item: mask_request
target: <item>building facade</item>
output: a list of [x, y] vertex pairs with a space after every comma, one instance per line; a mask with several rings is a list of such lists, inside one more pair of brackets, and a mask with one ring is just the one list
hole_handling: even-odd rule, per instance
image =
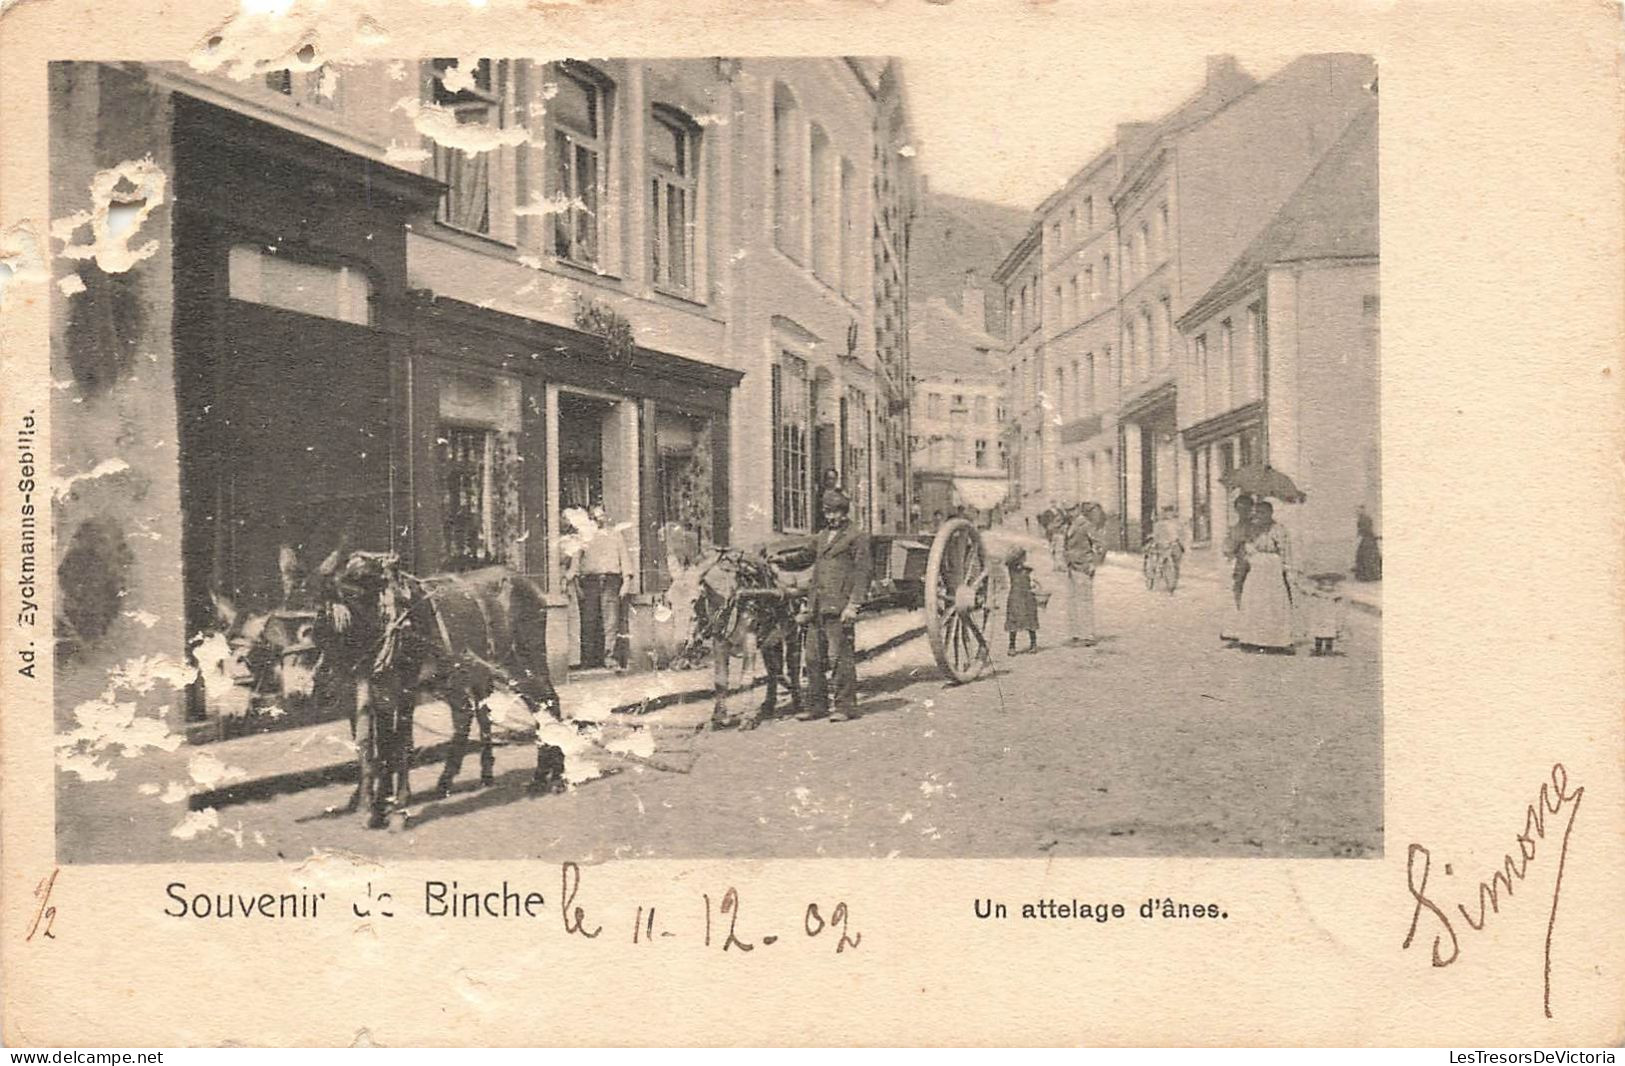
[[[1211, 535], [1211, 523], [1196, 522], [1191, 453], [1180, 441], [1181, 427], [1191, 424], [1182, 399], [1194, 379], [1192, 357], [1175, 324], [1249, 245], [1372, 97], [1375, 66], [1365, 55], [1318, 55], [1299, 58], [1262, 83], [1240, 70], [1231, 56], [1211, 57], [1201, 89], [1157, 122], [1121, 125], [1109, 145], [1036, 212], [1028, 242], [1002, 266], [1007, 308], [1019, 310], [1025, 278], [1017, 255], [1042, 262], [1042, 344], [1014, 334], [1010, 341], [1019, 409], [1048, 405], [1045, 414], [1055, 431], [1047, 435], [1023, 428], [1023, 446], [1039, 452], [1021, 462], [1025, 505], [1038, 510], [1054, 499], [1110, 495], [1102, 503], [1117, 515], [1117, 531], [1124, 547], [1138, 547], [1159, 510], [1172, 505], [1198, 533]], [[1235, 444], [1264, 459], [1261, 440], [1240, 426]], [[1089, 385], [1090, 355], [1108, 383]], [[1103, 297], [1093, 302], [1082, 290], [1098, 287]], [[1104, 216], [1088, 226], [1090, 208]]]
[[938, 516], [954, 515], [962, 507], [980, 516], [1003, 504], [1008, 491], [1007, 442], [1002, 431], [1006, 416], [1002, 342], [981, 330], [982, 291], [974, 288], [966, 292], [961, 305], [974, 310], [967, 314], [957, 312], [939, 297], [915, 309], [909, 332], [915, 356], [912, 451], [914, 472], [913, 525], [917, 531], [931, 530]]
[[[53, 64], [53, 217], [93, 207], [85, 193], [142, 208], [133, 240], [154, 250], [131, 270], [103, 271], [97, 261], [62, 261], [84, 287], [53, 307], [53, 366], [68, 388], [53, 411], [61, 469], [127, 454], [126, 470], [65, 496], [57, 519], [65, 570], [117, 571], [122, 605], [151, 627], [93, 606], [106, 584], [64, 582], [59, 685], [95, 687], [106, 654], [184, 654], [189, 638], [217, 627], [218, 596], [252, 607], [277, 599], [284, 544], [312, 566], [336, 546], [397, 551], [415, 573], [473, 560], [506, 563], [538, 579], [550, 596], [549, 646], [560, 674], [579, 659], [578, 610], [559, 549], [568, 510], [601, 502], [628, 544], [628, 665], [645, 665], [674, 534], [707, 546], [802, 528], [815, 471], [834, 466], [860, 501], [859, 520], [875, 528], [897, 519], [906, 472], [906, 293], [879, 280], [883, 244], [893, 273], [905, 269], [911, 181], [902, 90], [889, 62], [703, 59], [536, 62], [491, 59], [282, 69], [242, 79], [181, 64]], [[213, 717], [201, 698], [176, 713], [192, 724]], [[807, 389], [796, 397], [780, 377], [797, 373]]]
[[1358, 516], [1362, 510], [1380, 530], [1381, 513], [1377, 135], [1377, 107], [1374, 101], [1349, 127], [1258, 238], [1178, 322], [1193, 365], [1180, 433], [1191, 471], [1192, 527], [1197, 544], [1221, 541], [1234, 516], [1222, 478], [1234, 467], [1265, 459], [1307, 491], [1307, 501], [1278, 511], [1294, 538], [1297, 566], [1305, 572], [1348, 571], [1353, 563]]

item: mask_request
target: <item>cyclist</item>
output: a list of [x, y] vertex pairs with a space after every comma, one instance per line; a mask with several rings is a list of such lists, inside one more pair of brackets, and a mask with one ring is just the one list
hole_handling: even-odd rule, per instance
[[1164, 506], [1153, 524], [1152, 533], [1145, 546], [1147, 587], [1152, 589], [1160, 574], [1169, 592], [1173, 592], [1178, 582], [1180, 565], [1185, 549], [1183, 526], [1173, 505]]

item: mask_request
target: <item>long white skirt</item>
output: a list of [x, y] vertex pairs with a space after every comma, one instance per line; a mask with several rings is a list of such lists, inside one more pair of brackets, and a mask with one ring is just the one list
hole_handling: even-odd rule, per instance
[[1075, 570], [1066, 570], [1066, 635], [1069, 640], [1091, 641], [1095, 639], [1095, 632], [1093, 575]]
[[1291, 604], [1285, 583], [1283, 565], [1278, 554], [1259, 553], [1252, 556], [1242, 595], [1239, 640], [1245, 645], [1280, 648], [1291, 647], [1293, 643], [1293, 624]]
[[1225, 572], [1221, 583], [1220, 598], [1216, 603], [1219, 621], [1219, 635], [1221, 640], [1239, 640], [1241, 629], [1241, 613], [1230, 574]]

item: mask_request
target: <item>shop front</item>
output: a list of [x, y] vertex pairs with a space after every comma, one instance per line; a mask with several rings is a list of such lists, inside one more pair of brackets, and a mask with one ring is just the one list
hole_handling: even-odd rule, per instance
[[1122, 511], [1121, 530], [1125, 547], [1135, 549], [1148, 537], [1157, 515], [1162, 508], [1178, 503], [1178, 449], [1176, 441], [1176, 386], [1170, 381], [1150, 389], [1125, 404], [1119, 418], [1119, 444]]
[[1232, 469], [1264, 461], [1264, 403], [1260, 400], [1229, 411], [1185, 429], [1182, 436], [1190, 458], [1192, 511], [1191, 522], [1193, 545], [1201, 545], [1223, 540], [1234, 518], [1229, 496], [1224, 488], [1223, 479]]
[[477, 557], [521, 568], [546, 588], [549, 606], [549, 646], [555, 669], [643, 668], [655, 661], [654, 601], [670, 582], [672, 571], [728, 538], [728, 407], [739, 373], [641, 347], [625, 358], [609, 359], [600, 337], [422, 292], [417, 303], [416, 405], [436, 426], [433, 445], [419, 448], [434, 492], [419, 495], [419, 520], [443, 533], [439, 543], [453, 562], [469, 544], [480, 548]]
[[[207, 634], [238, 618], [286, 607], [303, 578], [337, 547], [412, 553], [406, 372], [408, 366], [405, 229], [409, 219], [433, 207], [439, 184], [241, 115], [179, 95], [175, 98], [174, 339], [180, 444], [182, 590], [187, 634]], [[195, 685], [186, 719], [199, 724], [227, 713]], [[292, 716], [326, 714], [319, 703], [293, 701]]]

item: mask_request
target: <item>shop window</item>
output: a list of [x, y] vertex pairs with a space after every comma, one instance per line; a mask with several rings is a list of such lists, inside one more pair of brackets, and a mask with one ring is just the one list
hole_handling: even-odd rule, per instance
[[[512, 240], [512, 221], [497, 210], [502, 149], [473, 153], [435, 143], [433, 148], [435, 176], [449, 187], [440, 204], [439, 220], [456, 229]], [[507, 126], [511, 118], [511, 68], [509, 62], [479, 59], [469, 69], [456, 59], [436, 59], [432, 61], [432, 103], [450, 111], [459, 125]]]
[[869, 467], [870, 442], [872, 434], [872, 420], [868, 398], [861, 390], [849, 388], [841, 404], [842, 467], [844, 472], [844, 484], [851, 502], [853, 523], [863, 528], [869, 527], [871, 473]]
[[[690, 549], [696, 553], [709, 547], [713, 542], [715, 516], [713, 487], [714, 457], [713, 420], [657, 408], [655, 432], [657, 489], [660, 509], [656, 519], [668, 554], [683, 554]], [[673, 552], [680, 545], [686, 546], [685, 552]]]
[[673, 109], [656, 104], [648, 136], [652, 177], [651, 275], [656, 286], [689, 295], [695, 288], [695, 243], [697, 174], [699, 155], [699, 129], [687, 116]]
[[553, 214], [551, 250], [556, 257], [588, 267], [599, 264], [602, 220], [600, 206], [605, 199], [605, 160], [608, 149], [608, 126], [612, 93], [610, 82], [584, 64], [569, 63], [554, 67], [554, 94], [547, 104], [550, 158], [548, 169], [549, 197], [562, 208]]
[[445, 562], [461, 564], [518, 562], [523, 534], [519, 495], [519, 385], [511, 379], [449, 373], [441, 378], [437, 443], [440, 476]]
[[359, 325], [372, 325], [372, 286], [366, 275], [356, 268], [302, 262], [269, 252], [260, 246], [236, 245], [228, 253], [228, 293], [230, 298]]
[[1192, 489], [1192, 538], [1194, 543], [1205, 543], [1211, 540], [1212, 535], [1210, 477], [1211, 448], [1205, 445], [1191, 451]]
[[807, 532], [811, 527], [810, 455], [812, 414], [809, 372], [806, 360], [787, 352], [782, 355], [780, 365], [773, 367], [774, 476], [775, 524], [780, 531]]

